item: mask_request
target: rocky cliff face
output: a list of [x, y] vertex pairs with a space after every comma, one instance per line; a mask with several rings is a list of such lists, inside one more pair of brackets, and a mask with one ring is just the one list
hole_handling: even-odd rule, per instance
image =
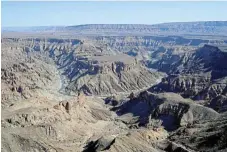
[[[224, 39], [214, 40], [207, 37], [200, 37], [196, 38], [194, 37], [172, 36], [98, 36], [91, 38], [94, 42], [100, 44], [104, 43], [114, 50], [119, 50], [117, 51], [123, 52], [131, 56], [135, 57], [145, 63], [149, 68], [153, 68], [158, 69], [165, 72], [169, 72], [173, 69], [172, 65], [181, 60], [186, 60], [187, 54], [191, 54], [192, 52], [205, 44], [222, 46], [226, 46], [226, 41], [224, 37]], [[184, 58], [185, 55], [185, 59]]]
[[[91, 61], [96, 64], [92, 64], [88, 65], [88, 69], [83, 71], [83, 75], [73, 79], [67, 87], [67, 91], [72, 91], [76, 92], [78, 90], [82, 90], [86, 93], [88, 94], [101, 95], [105, 95], [105, 96], [113, 94], [122, 93], [130, 93], [131, 90], [138, 90], [146, 88], [153, 84], [157, 83], [157, 80], [161, 78], [161, 74], [157, 73], [153, 73], [148, 70], [143, 66], [132, 59], [128, 64], [127, 61], [119, 61], [116, 59], [112, 62], [108, 61], [107, 63], [103, 63], [99, 61], [95, 60]], [[122, 59], [125, 57], [122, 55], [120, 56], [115, 56], [117, 58]], [[108, 58], [108, 56], [104, 56], [101, 58]]]
[[[139, 93], [136, 97], [121, 105], [117, 108], [115, 108], [123, 118], [126, 113], [131, 113], [135, 116], [138, 116], [138, 124], [143, 126], [147, 126], [152, 125], [150, 126], [160, 125], [164, 126], [166, 130], [174, 130], [180, 127], [185, 126], [194, 122], [204, 120], [208, 120], [216, 118], [219, 114], [215, 111], [213, 109], [202, 106], [193, 101], [189, 99], [185, 99], [179, 95], [174, 93], [164, 93], [154, 94], [147, 91]], [[161, 120], [161, 124], [154, 121], [156, 120]]]
[[169, 136], [169, 140], [178, 145], [177, 147], [183, 146], [185, 145], [187, 147], [188, 151], [205, 151], [209, 152], [214, 151], [223, 152], [221, 151], [226, 151], [226, 144], [227, 146], [226, 137], [227, 134], [226, 129], [226, 113], [223, 113], [223, 114], [214, 119], [198, 121], [188, 126], [183, 127], [174, 132]]
[[227, 54], [216, 47], [205, 45], [205, 46], [197, 50], [193, 53], [189, 54], [185, 54], [181, 60], [172, 65], [172, 74], [166, 78], [163, 79], [161, 83], [155, 86], [150, 89], [155, 92], [161, 92], [165, 91], [174, 92], [180, 93], [182, 96], [187, 97], [198, 100], [205, 100], [210, 101], [220, 95], [226, 96], [226, 90], [227, 80], [226, 82], [227, 70], [226, 64], [227, 58]]
[[[14, 46], [8, 47], [6, 43], [3, 43], [1, 52], [2, 58], [1, 78], [2, 82], [1, 84], [2, 90], [2, 108], [6, 107], [14, 103], [19, 100], [23, 100], [32, 97], [36, 96], [42, 93], [42, 91], [47, 90], [57, 91], [60, 87], [59, 82], [60, 84], [60, 77], [58, 73], [57, 69], [53, 61], [49, 60], [44, 54], [38, 53], [31, 54], [29, 55], [24, 52], [22, 48]], [[46, 61], [45, 56], [47, 59]]]

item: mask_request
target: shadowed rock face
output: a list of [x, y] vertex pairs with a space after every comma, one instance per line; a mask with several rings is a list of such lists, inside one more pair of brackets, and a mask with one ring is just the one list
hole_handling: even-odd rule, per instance
[[187, 125], [192, 123], [196, 121], [213, 119], [217, 117], [219, 115], [215, 110], [200, 105], [189, 99], [185, 99], [179, 95], [178, 94], [170, 93], [166, 93], [154, 94], [146, 91], [141, 93], [137, 96], [137, 97], [113, 109], [118, 111], [117, 112], [123, 118], [125, 114], [130, 113], [134, 114], [133, 115], [133, 116], [138, 117], [138, 121], [139, 125], [145, 126], [150, 124], [152, 120], [150, 119], [159, 119], [163, 121], [163, 124], [166, 130], [173, 130], [178, 128], [179, 127]]
[[220, 95], [215, 98], [213, 99], [212, 100], [209, 105], [210, 107], [219, 112], [222, 112], [227, 111], [227, 97], [223, 95]]
[[[108, 136], [102, 137], [98, 139], [87, 144], [84, 151], [86, 152], [99, 151], [104, 151], [104, 150], [112, 152], [122, 151], [123, 152], [132, 151], [134, 152], [139, 151], [148, 152], [152, 151], [153, 152], [157, 152], [162, 151], [161, 149], [157, 148], [156, 149], [156, 144], [164, 139], [165, 139], [168, 134], [167, 132], [162, 129], [156, 131], [147, 129], [139, 129], [132, 132], [131, 131], [126, 134], [122, 135], [114, 136]], [[150, 145], [155, 145], [155, 149], [154, 147]]]
[[227, 142], [226, 138], [227, 132], [226, 127], [227, 129], [227, 117], [226, 113], [224, 113], [218, 117], [214, 119], [198, 121], [193, 124], [192, 125], [183, 127], [179, 129], [174, 132], [169, 136], [169, 140], [172, 141], [180, 146], [184, 145], [187, 146], [188, 151], [189, 150], [196, 151], [205, 151], [209, 152], [214, 151], [226, 151]]
[[210, 101], [220, 95], [227, 96], [226, 92], [227, 78], [227, 53], [223, 52], [216, 47], [205, 45], [203, 48], [199, 49], [193, 53], [184, 56], [183, 59], [174, 65], [173, 71], [171, 75], [163, 79], [161, 83], [156, 86], [153, 86], [149, 91], [156, 92], [173, 92], [180, 93], [184, 97], [191, 98], [197, 100], [205, 100]]

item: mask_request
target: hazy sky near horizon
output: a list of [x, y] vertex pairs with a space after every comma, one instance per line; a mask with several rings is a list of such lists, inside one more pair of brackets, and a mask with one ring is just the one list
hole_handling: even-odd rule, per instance
[[10, 26], [18, 27], [25, 26], [23, 27], [32, 26], [63, 26], [85, 24], [153, 24], [167, 22], [176, 22], [199, 21], [211, 21], [216, 20], [227, 21], [227, 2], [180, 2], [156, 2], [152, 1], [148, 2], [105, 2], [85, 2], [74, 1], [69, 2], [57, 1], [56, 2], [52, 1], [47, 2], [43, 1], [36, 2], [28, 1], [18, 2], [6, 1], [2, 1], [2, 11], [1, 9], [2, 17], [2, 27], [12, 27]]

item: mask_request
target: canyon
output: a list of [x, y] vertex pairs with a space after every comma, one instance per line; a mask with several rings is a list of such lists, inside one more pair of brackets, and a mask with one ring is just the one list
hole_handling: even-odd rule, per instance
[[227, 147], [227, 66], [227, 38], [225, 34], [227, 27], [226, 21], [210, 21], [208, 22], [171, 23], [152, 25], [115, 24], [111, 25], [84, 25], [61, 27], [42, 27], [22, 29], [3, 29], [1, 44], [2, 65], [1, 71], [2, 145], [2, 152], [31, 151], [55, 152], [68, 151], [85, 151], [90, 152], [94, 151], [151, 152], [163, 152], [226, 151]]

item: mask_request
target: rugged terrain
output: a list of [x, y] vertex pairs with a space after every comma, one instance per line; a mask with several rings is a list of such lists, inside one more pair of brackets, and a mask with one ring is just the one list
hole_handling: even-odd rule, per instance
[[[227, 65], [226, 67], [227, 62], [226, 57], [227, 59], [227, 53], [222, 51], [217, 47], [212, 46], [208, 45], [204, 45], [204, 47], [200, 48], [193, 53], [186, 53], [181, 59], [174, 63], [168, 65], [170, 68], [166, 72], [170, 73], [168, 77], [164, 78], [161, 83], [149, 89], [155, 92], [175, 92], [179, 93], [184, 97], [191, 98], [195, 100], [201, 100], [208, 101], [208, 104], [213, 100], [212, 106], [216, 105], [214, 103], [217, 98], [221, 97], [225, 98], [227, 94], [227, 76]], [[224, 109], [224, 105], [226, 101], [224, 101], [221, 109]], [[218, 100], [216, 104], [218, 107]], [[218, 108], [217, 106], [213, 108]], [[164, 70], [166, 69], [161, 69]]]
[[2, 57], [1, 78], [2, 138], [2, 152], [42, 151], [46, 152], [81, 151], [93, 152], [91, 151], [134, 152], [163, 152], [226, 151], [227, 121], [226, 117], [227, 103], [227, 39], [224, 35], [226, 28], [226, 22], [194, 22], [192, 23], [174, 23], [155, 25], [86, 25], [66, 27], [50, 27], [21, 29], [16, 32], [12, 29], [3, 30], [2, 47], [1, 53]]
[[75, 40], [47, 39], [21, 39], [11, 40], [14, 41], [9, 43], [10, 39], [4, 39], [5, 43], [9, 45], [12, 43], [16, 43], [23, 53], [22, 53], [25, 57], [28, 53], [33, 55], [35, 51], [36, 52], [47, 55], [52, 62], [55, 62], [57, 68], [58, 68], [62, 75], [61, 79], [65, 79], [64, 83], [65, 88], [65, 92], [70, 93], [76, 93], [81, 90], [90, 95], [108, 95], [120, 93], [122, 92], [125, 93], [142, 89], [146, 89], [154, 84], [158, 83], [163, 76], [163, 74], [156, 72], [157, 73], [152, 72], [134, 58], [130, 56], [116, 51], [111, 49], [106, 45], [94, 45], [93, 42], [81, 40], [73, 39]]

